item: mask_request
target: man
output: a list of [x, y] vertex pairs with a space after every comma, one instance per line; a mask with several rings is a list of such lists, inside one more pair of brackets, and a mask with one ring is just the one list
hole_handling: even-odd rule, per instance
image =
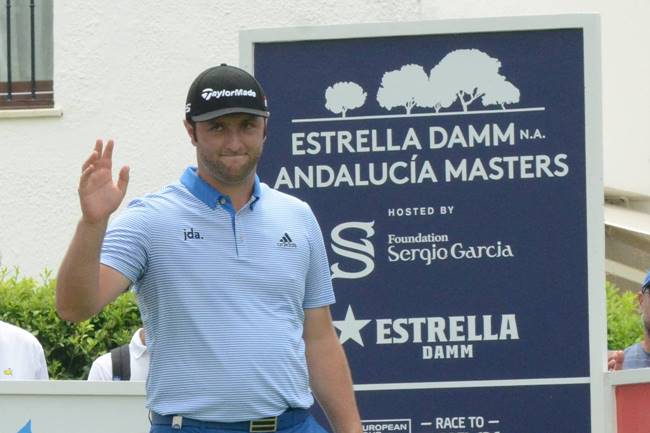
[[109, 216], [116, 210], [126, 193], [129, 169], [123, 166], [116, 184], [111, 175], [113, 142], [97, 140], [94, 152], [83, 165], [79, 188], [82, 216], [58, 274], [57, 309], [62, 319], [78, 321], [94, 315], [133, 283], [141, 310], [151, 361], [147, 387], [147, 404], [152, 414], [152, 432], [181, 431], [185, 426], [228, 430], [273, 431], [293, 428], [300, 432], [321, 429], [306, 412], [313, 402], [310, 389], [323, 407], [336, 433], [361, 433], [361, 428], [346, 358], [333, 328], [329, 308], [334, 299], [323, 239], [315, 217], [306, 203], [272, 189], [258, 180], [256, 169], [266, 137], [268, 111], [263, 89], [252, 76], [239, 68], [223, 65], [204, 70], [192, 83], [187, 96], [185, 128], [196, 151], [197, 167], [187, 168], [179, 181], [134, 202], [107, 228]]
[[638, 294], [637, 293], [644, 333], [643, 340], [640, 342], [628, 347], [623, 351], [610, 351], [608, 354], [608, 370], [612, 371], [615, 370], [641, 368], [645, 368], [650, 367], [650, 272], [648, 272]]
[[107, 353], [102, 355], [93, 362], [88, 377], [88, 381], [111, 381], [115, 380], [134, 381], [146, 381], [149, 368], [149, 353], [145, 344], [144, 329], [140, 327], [134, 334], [131, 340], [128, 344], [116, 348]]
[[2, 321], [0, 321], [0, 380], [48, 380], [49, 377], [43, 349], [38, 340], [29, 332], [21, 328]]

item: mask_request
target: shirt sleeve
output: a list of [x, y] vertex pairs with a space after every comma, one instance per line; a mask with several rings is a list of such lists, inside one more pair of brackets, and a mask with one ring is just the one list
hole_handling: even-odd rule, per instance
[[130, 203], [128, 207], [111, 222], [103, 241], [101, 255], [101, 263], [120, 272], [133, 283], [137, 282], [145, 272], [147, 265], [149, 245], [148, 226], [149, 219], [148, 209], [143, 201], [136, 199]]
[[335, 300], [331, 278], [330, 269], [325, 245], [321, 229], [310, 207], [307, 204], [306, 226], [310, 249], [309, 266], [306, 278], [305, 293], [303, 304], [303, 308], [315, 308], [333, 304]]
[[35, 353], [35, 367], [36, 365], [35, 374], [35, 380], [49, 380], [49, 376], [47, 368], [47, 365], [43, 349], [39, 342], [37, 343]]

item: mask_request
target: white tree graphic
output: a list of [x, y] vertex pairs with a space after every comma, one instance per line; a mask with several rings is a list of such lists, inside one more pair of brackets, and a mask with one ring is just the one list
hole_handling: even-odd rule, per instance
[[422, 107], [433, 108], [437, 114], [442, 108], [448, 108], [453, 104], [457, 97], [456, 93], [440, 83], [429, 80], [428, 87], [428, 91], [422, 94], [423, 95], [419, 98], [420, 102], [417, 104]]
[[358, 108], [364, 105], [367, 95], [367, 93], [363, 91], [363, 88], [354, 82], [338, 82], [326, 88], [325, 95], [326, 101], [325, 106], [328, 110], [336, 114], [340, 114], [345, 117], [348, 110]]
[[501, 66], [500, 61], [477, 49], [460, 49], [448, 53], [431, 71], [430, 78], [431, 82], [440, 87], [453, 91], [460, 102], [464, 111], [468, 110], [469, 105], [477, 99], [482, 98], [483, 105], [500, 104], [504, 109], [504, 104], [518, 102], [519, 98], [519, 90], [498, 73]]
[[499, 75], [498, 78], [486, 83], [484, 88], [485, 92], [480, 102], [485, 106], [490, 105], [500, 105], [503, 110], [505, 110], [505, 104], [509, 104], [518, 103], [520, 100], [520, 93], [519, 89], [509, 82], [503, 76]]
[[388, 110], [400, 106], [405, 108], [407, 115], [411, 115], [411, 111], [414, 106], [427, 107], [433, 107], [431, 86], [427, 75], [422, 66], [414, 64], [408, 64], [403, 66], [398, 70], [391, 71], [384, 73], [377, 95], [377, 100], [380, 106]]

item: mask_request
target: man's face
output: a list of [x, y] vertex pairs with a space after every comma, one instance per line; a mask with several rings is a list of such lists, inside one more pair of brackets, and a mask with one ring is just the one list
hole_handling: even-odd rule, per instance
[[247, 185], [254, 177], [257, 164], [261, 156], [265, 137], [265, 119], [261, 117], [247, 114], [231, 114], [195, 124], [194, 129], [186, 120], [185, 125], [188, 133], [197, 151], [197, 161], [199, 174], [206, 178], [216, 181], [217, 185], [230, 186]]

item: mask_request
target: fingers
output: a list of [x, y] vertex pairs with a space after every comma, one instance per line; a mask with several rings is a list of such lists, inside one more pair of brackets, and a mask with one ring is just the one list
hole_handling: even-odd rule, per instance
[[97, 139], [95, 145], [94, 149], [92, 153], [82, 166], [82, 172], [91, 164], [95, 161], [102, 159], [106, 160], [110, 163], [112, 159], [112, 155], [114, 147], [114, 141], [111, 139], [108, 140], [105, 147], [104, 147], [102, 139]]
[[624, 359], [624, 352], [620, 350], [614, 351], [608, 351], [607, 358], [607, 363], [608, 371], [612, 371], [621, 370]]
[[113, 142], [111, 139], [107, 144], [107, 152], [103, 152], [103, 140], [97, 138], [95, 145], [94, 150], [87, 159], [82, 165], [82, 173], [86, 171], [87, 168], [101, 158], [103, 154], [108, 153], [108, 158], [110, 159], [112, 155], [113, 146]]
[[619, 351], [616, 352], [615, 359], [615, 365], [614, 369], [617, 370], [621, 370], [624, 360], [624, 352], [619, 350]]
[[[97, 139], [93, 150], [90, 155], [82, 165], [82, 171], [81, 182], [86, 182], [96, 168], [104, 167], [111, 168], [112, 164], [112, 157], [114, 146], [113, 138], [108, 140], [105, 146], [102, 139]], [[128, 167], [123, 167], [122, 170], [126, 168], [126, 172], [124, 175], [120, 171], [120, 178], [118, 184], [125, 193], [128, 182]]]
[[[87, 159], [82, 165], [81, 183], [86, 182], [95, 171], [97, 168], [108, 168], [110, 171], [112, 164], [112, 157], [114, 146], [114, 139], [109, 139], [104, 147], [103, 139], [97, 139], [93, 151]], [[117, 183], [117, 187], [125, 196], [129, 180], [129, 166], [123, 166], [120, 171]]]
[[125, 166], [120, 169], [117, 185], [118, 189], [121, 191], [123, 196], [127, 193], [126, 192], [129, 180], [129, 170], [130, 170], [128, 166]]
[[104, 150], [104, 152], [102, 156], [105, 160], [111, 161], [112, 160], [112, 156], [114, 145], [114, 141], [111, 139], [109, 139]]
[[95, 145], [94, 151], [98, 153], [97, 154], [98, 158], [101, 158], [102, 154], [103, 141], [101, 139], [97, 139]]
[[101, 157], [102, 151], [103, 143], [101, 139], [97, 139], [95, 145], [94, 149], [91, 153], [89, 157], [87, 159], [82, 165], [82, 173], [84, 173], [88, 167], [96, 161]]
[[612, 371], [616, 370], [616, 363], [617, 365], [616, 359], [612, 358], [611, 357], [608, 361], [607, 365], [608, 367], [608, 371]]
[[84, 173], [87, 169], [89, 167], [98, 159], [98, 154], [96, 150], [94, 150], [88, 158], [82, 165], [82, 173]]
[[85, 163], [84, 166], [80, 180], [80, 188], [86, 183], [94, 171], [94, 165], [90, 164], [86, 166], [85, 167]]

